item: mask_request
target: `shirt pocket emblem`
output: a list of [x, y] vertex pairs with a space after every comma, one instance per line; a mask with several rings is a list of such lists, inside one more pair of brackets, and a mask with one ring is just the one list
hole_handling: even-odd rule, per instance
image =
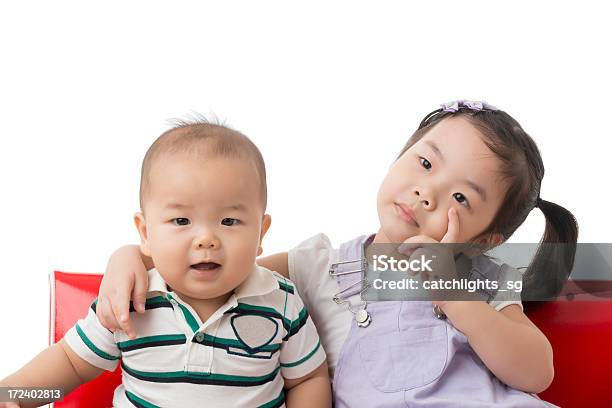
[[268, 351], [271, 347], [270, 343], [277, 337], [279, 327], [277, 322], [273, 319], [265, 316], [244, 314], [231, 317], [231, 326], [238, 341], [244, 345], [244, 349], [250, 354], [256, 354], [264, 351]]

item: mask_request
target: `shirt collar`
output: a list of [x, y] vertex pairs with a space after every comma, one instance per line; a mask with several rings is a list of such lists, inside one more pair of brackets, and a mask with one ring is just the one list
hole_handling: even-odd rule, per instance
[[[262, 296], [280, 288], [279, 283], [272, 271], [258, 265], [254, 265], [253, 269], [245, 281], [234, 290], [236, 299], [257, 296]], [[148, 288], [148, 292], [152, 292], [173, 293], [168, 288], [166, 283], [161, 275], [156, 268], [152, 268], [148, 272], [149, 283]]]

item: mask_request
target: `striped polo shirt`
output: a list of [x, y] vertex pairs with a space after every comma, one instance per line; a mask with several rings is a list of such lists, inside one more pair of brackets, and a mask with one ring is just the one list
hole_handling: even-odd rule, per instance
[[284, 407], [283, 378], [293, 379], [305, 376], [318, 367], [326, 359], [316, 329], [292, 282], [278, 274], [256, 265], [247, 280], [236, 289], [226, 303], [205, 322], [201, 321], [196, 312], [174, 292], [170, 291], [159, 273], [155, 269], [149, 270], [149, 285], [144, 314], [136, 313], [130, 304], [131, 317], [138, 337], [131, 341], [123, 331], [112, 333], [101, 325], [95, 314], [97, 300], [93, 302], [87, 316], [76, 323], [65, 336], [68, 345], [82, 358], [94, 366], [111, 371], [121, 364], [122, 372], [122, 384], [115, 390], [113, 404], [118, 407]]

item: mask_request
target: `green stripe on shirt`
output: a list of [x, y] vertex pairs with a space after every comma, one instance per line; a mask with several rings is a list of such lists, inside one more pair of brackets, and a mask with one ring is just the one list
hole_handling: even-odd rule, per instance
[[311, 352], [301, 359], [292, 363], [284, 363], [286, 364], [280, 363], [281, 367], [291, 368], [299, 365], [310, 359], [318, 350], [320, 347], [320, 341], [318, 341], [315, 347]]
[[162, 408], [149, 402], [143, 399], [138, 397], [134, 394], [129, 391], [125, 390], [125, 394], [128, 400], [134, 405], [139, 408]]
[[292, 322], [274, 308], [267, 307], [247, 304], [245, 303], [239, 303], [236, 307], [232, 308], [224, 313], [249, 314], [258, 315], [272, 317], [279, 319], [282, 321], [284, 327], [287, 331], [290, 330]]
[[[194, 333], [198, 331], [199, 329], [199, 324], [198, 324], [196, 319], [188, 309], [183, 305], [179, 302], [177, 300], [177, 303], [181, 310], [186, 320], [186, 321]], [[169, 298], [175, 300], [172, 296], [168, 294]]]
[[[248, 346], [238, 340], [217, 337], [206, 334], [204, 334], [204, 337], [201, 343], [205, 345], [209, 345], [217, 348], [217, 345], [233, 347], [248, 351]], [[275, 343], [256, 348], [258, 353], [259, 352], [263, 351], [267, 352], [274, 352], [280, 350], [280, 344]]]
[[304, 306], [300, 312], [296, 320], [292, 321], [290, 329], [286, 330], [288, 331], [287, 335], [283, 339], [283, 341], [287, 341], [291, 337], [297, 333], [298, 333], [301, 328], [305, 325], [309, 317], [309, 315], [306, 307]]
[[282, 290], [291, 294], [294, 294], [294, 288], [293, 286], [279, 280], [278, 282], [279, 284], [279, 288]]
[[123, 372], [135, 378], [145, 381], [164, 383], [183, 383], [204, 384], [234, 386], [255, 386], [264, 384], [273, 380], [280, 371], [280, 367], [278, 367], [268, 374], [261, 376], [243, 376], [209, 373], [200, 373], [183, 371], [167, 372], [148, 372], [136, 370], [129, 367], [122, 361], [121, 366]]
[[284, 390], [281, 392], [278, 397], [273, 400], [258, 407], [259, 408], [277, 408], [282, 406], [285, 401], [285, 395]]
[[87, 337], [81, 328], [78, 323], [75, 326], [77, 332], [81, 339], [87, 346], [90, 350], [100, 357], [107, 360], [119, 360], [121, 356], [114, 356], [107, 353], [103, 351], [94, 345], [92, 341]]
[[117, 343], [118, 348], [123, 352], [138, 349], [150, 347], [163, 346], [169, 345], [184, 344], [186, 341], [186, 336], [182, 334], [175, 334], [173, 335], [160, 335], [150, 336], [139, 338], [134, 340], [130, 340]]

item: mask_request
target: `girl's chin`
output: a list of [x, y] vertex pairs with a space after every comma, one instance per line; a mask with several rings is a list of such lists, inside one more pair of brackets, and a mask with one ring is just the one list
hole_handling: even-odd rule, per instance
[[400, 244], [412, 237], [419, 235], [420, 233], [415, 227], [416, 231], [407, 231], [394, 225], [394, 228], [381, 228], [376, 235], [374, 242], [379, 243], [391, 243]]

